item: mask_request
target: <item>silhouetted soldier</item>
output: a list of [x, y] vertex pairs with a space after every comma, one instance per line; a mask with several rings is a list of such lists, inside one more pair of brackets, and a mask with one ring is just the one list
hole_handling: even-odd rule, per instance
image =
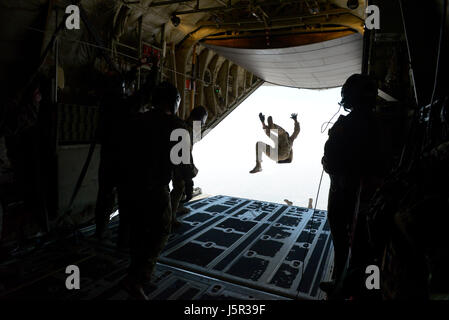
[[[173, 227], [176, 228], [181, 224], [177, 219], [177, 214], [185, 214], [189, 212], [188, 208], [184, 207], [182, 203], [180, 203], [183, 196], [185, 193], [185, 198], [182, 202], [187, 202], [192, 198], [193, 190], [193, 175], [185, 176], [185, 170], [177, 166], [174, 171], [172, 183], [173, 183], [173, 189], [170, 194], [171, 198], [171, 203], [173, 215]], [[189, 131], [191, 142], [190, 146], [192, 148], [195, 142], [194, 133], [194, 121], [197, 121], [201, 123], [201, 127], [205, 125], [208, 115], [207, 110], [203, 106], [199, 106], [194, 108], [185, 122], [185, 129]], [[194, 165], [192, 159], [193, 173], [196, 175], [198, 171]]]
[[[120, 210], [125, 212], [130, 224], [130, 247], [131, 261], [127, 275], [122, 282], [127, 291], [133, 296], [140, 299], [147, 299], [143, 289], [144, 284], [150, 280], [158, 257], [165, 245], [171, 230], [172, 214], [170, 200], [169, 183], [172, 178], [174, 166], [170, 157], [170, 152], [175, 143], [170, 141], [170, 136], [173, 130], [183, 127], [179, 118], [175, 116], [180, 102], [180, 96], [178, 90], [168, 82], [163, 82], [155, 88], [152, 100], [153, 108], [129, 121], [124, 138], [121, 143], [120, 154], [120, 181], [118, 191]], [[186, 170], [190, 170], [192, 166], [180, 164]]]
[[[45, 176], [42, 172], [46, 167], [42, 160], [46, 150], [42, 138], [45, 132], [42, 115], [47, 109], [41, 106], [42, 100], [48, 90], [47, 82], [44, 76], [37, 76], [27, 88], [21, 90], [14, 99], [5, 99], [0, 106], [0, 146], [1, 150], [0, 169], [0, 202], [5, 189], [13, 190], [20, 195], [20, 200], [24, 201], [20, 211], [20, 216], [17, 220], [20, 226], [24, 220], [30, 220], [36, 223], [43, 233], [48, 231], [47, 210], [45, 187]], [[22, 240], [25, 235], [23, 228], [19, 228], [19, 239]], [[1, 176], [5, 170], [5, 177]]]
[[[153, 67], [144, 84], [137, 93], [133, 93], [127, 88], [132, 87], [132, 80], [135, 79], [135, 72], [131, 72], [125, 75], [124, 80], [117, 76], [109, 77], [105, 82], [105, 89], [101, 103], [100, 111], [99, 132], [99, 139], [101, 143], [100, 160], [98, 176], [99, 182], [95, 214], [96, 220], [96, 237], [101, 240], [108, 237], [107, 227], [112, 213], [118, 202], [116, 197], [117, 193], [118, 179], [117, 171], [118, 167], [117, 161], [119, 157], [119, 142], [124, 133], [124, 124], [132, 117], [139, 113], [143, 106], [150, 102], [151, 91], [154, 89], [158, 74], [156, 66], [156, 61], [153, 61]], [[129, 228], [126, 218], [125, 213], [119, 211], [119, 217], [120, 219], [117, 246], [122, 249], [127, 249], [129, 242]]]
[[[118, 77], [111, 77], [106, 82], [104, 96], [101, 102], [100, 108], [99, 127], [99, 133], [98, 137], [101, 144], [100, 155], [100, 161], [98, 175], [98, 190], [95, 213], [96, 223], [96, 237], [101, 240], [108, 237], [107, 227], [112, 213], [116, 204], [116, 189], [118, 184], [117, 167], [117, 159], [119, 151], [118, 146], [119, 140], [122, 134], [126, 120], [136, 113], [136, 110], [132, 110], [127, 98], [121, 91], [121, 84]], [[125, 224], [123, 215], [120, 215], [120, 226], [118, 242], [119, 246], [125, 246], [127, 242], [125, 234], [122, 230]]]
[[341, 90], [342, 101], [339, 103], [350, 113], [346, 116], [341, 116], [329, 131], [329, 138], [325, 145], [322, 161], [324, 170], [329, 174], [331, 180], [328, 203], [328, 219], [333, 240], [335, 254], [334, 258], [333, 283], [322, 283], [321, 288], [327, 292], [331, 292], [343, 274], [347, 260], [350, 242], [353, 238], [351, 235], [355, 212], [360, 209], [356, 202], [368, 200], [372, 192], [372, 177], [376, 175], [378, 165], [379, 146], [377, 128], [373, 110], [375, 106], [377, 93], [377, 85], [375, 81], [366, 75], [355, 74], [348, 78]]
[[[294, 131], [291, 136], [281, 127], [274, 123], [271, 116], [268, 117], [268, 125], [265, 125], [265, 116], [260, 112], [259, 117], [266, 135], [272, 139], [275, 144], [274, 148], [260, 141], [256, 142], [256, 166], [249, 173], [256, 173], [262, 171], [261, 161], [262, 163], [262, 153], [265, 153], [269, 158], [278, 163], [291, 163], [293, 158], [293, 143], [300, 131], [300, 126], [297, 120], [297, 114], [292, 114], [290, 118], [294, 120]], [[273, 135], [273, 130], [277, 135]]]

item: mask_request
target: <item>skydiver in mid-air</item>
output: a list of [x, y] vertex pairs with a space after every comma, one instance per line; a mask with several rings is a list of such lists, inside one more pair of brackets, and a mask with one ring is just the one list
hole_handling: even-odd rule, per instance
[[[265, 116], [261, 113], [259, 113], [259, 117], [266, 135], [276, 143], [274, 148], [260, 141], [256, 142], [256, 166], [249, 173], [256, 173], [262, 171], [261, 163], [262, 161], [262, 153], [265, 153], [269, 158], [278, 163], [291, 163], [293, 158], [293, 151], [292, 149], [294, 140], [296, 139], [300, 131], [300, 126], [297, 120], [297, 114], [291, 114], [291, 117], [294, 121], [294, 131], [291, 136], [281, 127], [273, 122], [272, 116], [268, 116], [268, 125], [265, 124]], [[272, 130], [278, 135], [273, 135]]]

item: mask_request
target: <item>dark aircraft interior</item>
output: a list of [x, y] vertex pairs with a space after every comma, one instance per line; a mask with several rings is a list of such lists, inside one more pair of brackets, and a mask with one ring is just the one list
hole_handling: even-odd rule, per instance
[[[130, 295], [120, 285], [129, 264], [129, 251], [116, 248], [120, 221], [119, 203], [116, 199], [109, 209], [108, 240], [95, 240], [95, 224], [102, 143], [100, 131], [106, 98], [120, 94], [143, 113], [150, 108], [149, 88], [164, 81], [174, 84], [180, 93], [179, 118], [186, 121], [194, 107], [204, 106], [209, 113], [202, 132], [210, 133], [247, 98], [264, 84], [318, 90], [342, 87], [348, 77], [357, 73], [374, 78], [378, 88], [374, 112], [379, 128], [376, 137], [380, 143], [375, 163], [381, 168], [376, 187], [369, 198], [358, 197], [352, 231], [369, 242], [369, 249], [350, 251], [347, 264], [357, 263], [357, 254], [366, 258], [352, 274], [345, 268], [347, 282], [337, 282], [337, 295], [328, 295], [320, 284], [331, 280], [334, 267], [334, 244], [326, 210], [223, 195], [205, 196], [196, 188], [191, 200], [185, 203], [188, 213], [178, 217], [182, 225], [171, 233], [157, 261], [151, 280], [142, 289], [149, 300], [177, 300], [186, 301], [217, 300], [251, 301], [256, 300], [449, 300], [449, 242], [447, 238], [449, 219], [449, 96], [447, 83], [449, 72], [449, 24], [447, 0], [42, 0], [1, 0], [0, 6], [0, 300], [128, 300]], [[380, 276], [373, 288], [367, 283], [372, 279], [368, 266], [374, 266]], [[71, 266], [75, 266], [81, 277], [70, 287]]]

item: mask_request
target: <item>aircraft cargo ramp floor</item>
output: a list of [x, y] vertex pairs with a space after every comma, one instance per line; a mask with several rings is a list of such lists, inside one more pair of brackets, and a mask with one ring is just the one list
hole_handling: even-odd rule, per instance
[[[145, 288], [145, 292], [153, 300], [212, 300], [235, 299], [243, 300], [310, 299], [323, 299], [324, 295], [318, 287], [320, 281], [329, 280], [332, 264], [333, 248], [325, 211], [225, 196], [214, 196], [186, 204], [192, 211], [181, 217], [182, 225], [170, 238], [157, 264], [152, 283]], [[111, 222], [112, 241], [100, 243], [92, 238], [95, 226], [84, 228], [76, 237], [44, 246], [0, 265], [0, 298], [24, 299], [127, 299], [128, 295], [119, 286], [120, 279], [124, 276], [128, 262], [128, 254], [115, 250], [114, 244], [118, 223]], [[81, 276], [81, 290], [67, 290], [65, 286], [66, 275], [65, 268], [69, 265], [78, 265]], [[15, 276], [3, 277], [5, 270]]]

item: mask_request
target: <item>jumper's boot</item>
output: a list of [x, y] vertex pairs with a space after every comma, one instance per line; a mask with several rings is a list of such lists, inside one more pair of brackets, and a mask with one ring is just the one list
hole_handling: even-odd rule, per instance
[[251, 174], [256, 173], [262, 171], [261, 163], [262, 162], [258, 161], [257, 160], [256, 165], [249, 173], [253, 173]]

